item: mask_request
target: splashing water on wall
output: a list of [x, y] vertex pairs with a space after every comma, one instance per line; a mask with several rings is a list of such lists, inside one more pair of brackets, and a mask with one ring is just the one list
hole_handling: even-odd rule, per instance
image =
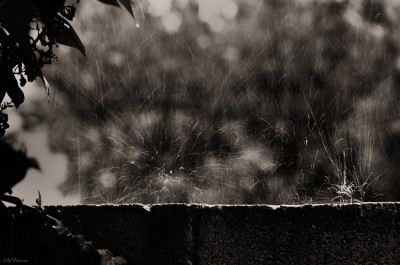
[[[389, 199], [400, 197], [396, 189], [399, 151], [398, 108], [396, 104], [398, 79], [398, 19], [388, 7], [399, 8], [397, 1], [366, 5], [356, 1], [209, 1], [197, 0], [143, 1], [144, 18], [139, 29], [105, 6], [99, 7], [89, 0], [81, 6], [82, 15], [76, 22], [76, 29], [88, 47], [88, 60], [84, 61], [70, 50], [60, 48], [60, 63], [49, 78], [56, 90], [57, 97], [50, 113], [49, 142], [53, 149], [66, 154], [70, 164], [66, 167], [60, 155], [52, 155], [61, 168], [68, 167], [68, 176], [62, 187], [66, 193], [79, 191], [84, 202], [144, 202], [269, 203], [286, 203], [379, 200], [382, 193]], [[58, 173], [49, 168], [46, 172]]]

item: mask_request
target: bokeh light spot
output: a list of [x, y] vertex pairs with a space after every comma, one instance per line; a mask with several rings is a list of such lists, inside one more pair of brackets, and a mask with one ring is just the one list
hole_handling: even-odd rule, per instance
[[225, 25], [225, 22], [221, 17], [217, 16], [212, 19], [209, 24], [211, 29], [215, 32], [220, 32], [224, 29]]
[[221, 13], [222, 14], [224, 18], [231, 20], [235, 18], [237, 14], [238, 10], [237, 4], [231, 0], [226, 0], [222, 6]]
[[211, 44], [210, 38], [207, 36], [203, 34], [201, 35], [197, 38], [197, 42], [200, 47], [200, 48], [205, 49]]
[[149, 11], [152, 16], [157, 17], [163, 16], [168, 14], [170, 12], [171, 8], [171, 0], [149, 0]]
[[125, 62], [123, 54], [121, 52], [113, 51], [115, 52], [111, 52], [108, 58], [110, 64], [112, 64], [114, 66], [120, 66]]
[[178, 7], [182, 9], [186, 8], [188, 6], [189, 2], [189, 0], [175, 0], [177, 4]]
[[218, 16], [220, 4], [220, 1], [208, 0], [200, 0], [202, 1], [198, 1], [199, 7], [199, 12], [198, 14], [199, 18], [201, 21], [209, 23], [214, 17]]
[[239, 59], [239, 53], [237, 48], [233, 47], [228, 47], [225, 52], [224, 57], [226, 59], [230, 61], [238, 61]]
[[182, 17], [179, 13], [175, 12], [171, 12], [162, 17], [162, 23], [166, 31], [171, 34], [176, 33], [178, 32], [180, 27], [182, 23]]

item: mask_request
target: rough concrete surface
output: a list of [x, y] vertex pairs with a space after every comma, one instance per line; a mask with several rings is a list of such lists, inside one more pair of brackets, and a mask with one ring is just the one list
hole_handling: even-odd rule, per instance
[[400, 264], [400, 203], [368, 203], [366, 204], [295, 206], [284, 206], [276, 207], [263, 205], [249, 206], [216, 206], [173, 204], [147, 206], [139, 205], [123, 205], [47, 207], [46, 212], [62, 220], [70, 229], [85, 235], [87, 239], [95, 241], [101, 247], [108, 248], [116, 255], [123, 255], [131, 264], [264, 264]]

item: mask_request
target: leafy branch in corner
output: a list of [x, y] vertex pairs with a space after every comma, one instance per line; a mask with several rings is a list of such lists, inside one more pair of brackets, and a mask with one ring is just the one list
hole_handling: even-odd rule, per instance
[[[72, 231], [58, 219], [48, 214], [42, 204], [40, 192], [38, 192], [37, 206], [26, 206], [17, 198], [11, 196], [7, 196], [8, 202], [13, 203], [18, 207], [8, 208], [7, 211], [0, 210], [0, 218], [2, 221], [0, 228], [0, 233], [2, 237], [0, 241], [0, 257], [23, 257], [33, 264], [83, 264], [117, 264], [122, 265], [128, 263], [122, 256], [115, 256], [108, 249], [98, 248], [96, 243], [92, 241], [88, 241], [84, 235]], [[9, 223], [5, 226], [3, 223]]]
[[[27, 82], [32, 82], [39, 77], [43, 83], [50, 101], [50, 87], [42, 71], [44, 65], [54, 63], [57, 59], [53, 49], [61, 45], [65, 45], [78, 49], [86, 58], [86, 52], [83, 44], [70, 23], [75, 16], [76, 8], [74, 4], [65, 5], [65, 0], [0, 0], [0, 104], [7, 93], [13, 104], [6, 103], [1, 105], [0, 110], [0, 137], [4, 135], [6, 129], [9, 127], [7, 114], [2, 111], [12, 106], [19, 107], [24, 101], [24, 94], [21, 89]], [[134, 18], [133, 5], [132, 0], [97, 0], [103, 3], [115, 6], [121, 6], [127, 9]], [[76, 0], [77, 5], [81, 0]]]

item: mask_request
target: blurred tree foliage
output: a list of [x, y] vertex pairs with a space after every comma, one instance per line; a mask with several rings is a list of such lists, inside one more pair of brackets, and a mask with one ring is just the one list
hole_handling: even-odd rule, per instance
[[[168, 14], [148, 18], [142, 27], [132, 34], [132, 27], [108, 8], [83, 21], [81, 27], [88, 32], [95, 32], [88, 44], [88, 61], [76, 60], [78, 66], [67, 60], [51, 78], [58, 84], [63, 95], [57, 109], [60, 118], [51, 125], [52, 146], [67, 153], [71, 160], [69, 178], [63, 187], [65, 192], [72, 192], [80, 185], [84, 202], [143, 202], [272, 203], [289, 203], [317, 201], [344, 201], [391, 200], [400, 198], [398, 171], [400, 164], [400, 130], [398, 124], [399, 42], [400, 38], [399, 1], [232, 1], [238, 6], [235, 19], [221, 16], [205, 21], [199, 18], [201, 1], [174, 1]], [[166, 21], [181, 21], [176, 32], [160, 31]], [[103, 23], [111, 18], [113, 23]]]

